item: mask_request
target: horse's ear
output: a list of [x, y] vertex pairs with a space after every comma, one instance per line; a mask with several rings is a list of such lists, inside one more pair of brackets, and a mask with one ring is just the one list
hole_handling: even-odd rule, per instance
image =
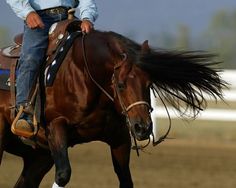
[[148, 42], [148, 40], [145, 40], [142, 45], [141, 48], [142, 53], [145, 54], [150, 52], [150, 48]]

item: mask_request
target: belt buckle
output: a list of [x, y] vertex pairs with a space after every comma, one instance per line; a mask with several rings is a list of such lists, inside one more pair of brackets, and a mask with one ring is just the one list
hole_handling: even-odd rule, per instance
[[65, 10], [64, 9], [60, 7], [61, 8], [54, 8], [49, 10], [49, 14], [55, 15], [65, 13]]
[[55, 15], [55, 14], [59, 14], [59, 12], [58, 8], [54, 8], [56, 9], [51, 9], [50, 12], [50, 14]]

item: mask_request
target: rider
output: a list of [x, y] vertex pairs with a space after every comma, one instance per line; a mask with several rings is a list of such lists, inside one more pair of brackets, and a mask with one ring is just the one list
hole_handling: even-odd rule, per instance
[[[19, 109], [21, 105], [25, 109], [30, 106], [30, 99], [29, 99], [31, 90], [35, 83], [37, 75], [43, 62], [44, 64], [48, 43], [48, 34], [50, 26], [54, 23], [63, 20], [67, 18], [67, 12], [70, 8], [74, 8], [78, 6], [80, 19], [82, 20], [81, 27], [82, 32], [89, 33], [93, 28], [93, 24], [96, 19], [98, 15], [97, 11], [97, 7], [94, 0], [52, 0], [48, 1], [42, 0], [6, 0], [18, 17], [22, 18], [24, 21], [24, 33], [23, 40], [22, 49], [20, 57], [18, 64], [18, 73], [16, 81], [16, 108]], [[34, 130], [33, 131], [32, 115], [23, 112], [19, 119], [16, 123], [15, 127], [17, 130], [27, 132], [31, 134]]]

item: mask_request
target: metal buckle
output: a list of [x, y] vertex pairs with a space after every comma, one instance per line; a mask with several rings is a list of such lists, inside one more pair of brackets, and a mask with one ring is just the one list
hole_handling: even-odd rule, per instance
[[58, 8], [54, 8], [46, 10], [45, 11], [46, 13], [50, 15], [54, 15], [67, 13], [67, 9], [63, 7], [56, 7]]

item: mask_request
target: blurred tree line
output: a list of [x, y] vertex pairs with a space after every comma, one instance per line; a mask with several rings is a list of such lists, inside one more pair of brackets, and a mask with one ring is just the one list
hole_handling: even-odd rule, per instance
[[215, 14], [207, 30], [204, 34], [205, 41], [204, 45], [209, 49], [218, 53], [219, 54], [223, 57], [224, 64], [226, 68], [236, 68], [236, 55], [235, 51], [236, 49], [236, 10], [230, 12], [224, 11], [220, 11]]
[[169, 49], [170, 48], [188, 50], [190, 49], [195, 50], [205, 50], [219, 55], [219, 61], [223, 61], [221, 67], [229, 69], [236, 69], [236, 52], [235, 54], [236, 46], [236, 10], [232, 11], [220, 10], [213, 15], [211, 20], [207, 28], [203, 33], [196, 37], [192, 37], [191, 31], [187, 26], [183, 25], [179, 25], [175, 34], [167, 32], [162, 32], [157, 36], [151, 35], [151, 41], [156, 39], [155, 43], [159, 46]]
[[[222, 68], [232, 68], [236, 69], [236, 55], [235, 51], [236, 47], [236, 10], [231, 11], [221, 10], [213, 15], [211, 20], [206, 30], [199, 36], [192, 37], [192, 33], [189, 27], [184, 25], [179, 25], [174, 35], [171, 31], [165, 31], [158, 34], [151, 34], [148, 39], [153, 42], [158, 46], [166, 49], [201, 50], [206, 50], [215, 53], [219, 55], [220, 61], [223, 61]], [[9, 36], [7, 29], [0, 27], [0, 47], [6, 46], [10, 44], [9, 41], [10, 41]], [[131, 38], [135, 38], [135, 32], [132, 32], [132, 34], [130, 33]]]

